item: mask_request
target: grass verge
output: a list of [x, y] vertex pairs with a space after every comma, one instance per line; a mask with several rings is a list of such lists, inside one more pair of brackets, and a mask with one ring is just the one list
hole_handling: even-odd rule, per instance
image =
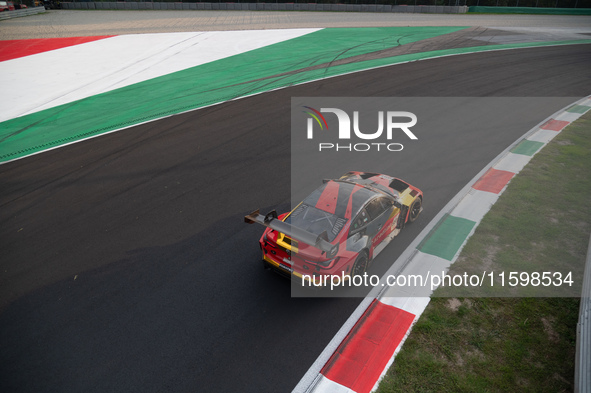
[[[431, 302], [418, 321], [379, 387], [378, 392], [567, 392], [573, 390], [575, 346], [579, 299], [572, 297], [524, 297], [529, 293], [508, 288], [490, 295], [506, 297], [447, 297], [443, 288], [436, 291]], [[582, 276], [591, 227], [591, 111], [563, 131], [539, 153], [530, 162], [511, 182], [498, 201], [484, 218], [450, 270], [450, 274], [478, 271], [538, 271], [562, 269], [572, 269], [575, 282]], [[569, 296], [574, 292], [556, 288], [550, 296]]]

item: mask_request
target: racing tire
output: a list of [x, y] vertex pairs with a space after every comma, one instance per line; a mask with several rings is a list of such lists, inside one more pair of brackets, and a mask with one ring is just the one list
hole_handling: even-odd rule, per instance
[[362, 252], [357, 258], [354, 264], [351, 272], [351, 276], [362, 276], [367, 270], [369, 263], [369, 261], [366, 253]]
[[416, 198], [411, 205], [409, 210], [408, 221], [409, 223], [413, 222], [417, 219], [420, 214], [422, 205], [422, 201], [421, 198]]

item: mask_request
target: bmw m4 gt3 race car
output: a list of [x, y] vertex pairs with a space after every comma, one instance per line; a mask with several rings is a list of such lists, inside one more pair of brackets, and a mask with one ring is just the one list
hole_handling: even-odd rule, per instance
[[417, 188], [397, 178], [377, 173], [349, 172], [338, 179], [324, 181], [323, 185], [314, 191], [290, 212], [279, 215], [274, 210], [265, 215], [260, 214], [258, 209], [245, 217], [245, 223], [258, 223], [267, 227], [259, 241], [261, 246], [264, 265], [287, 277], [301, 281], [303, 275], [308, 281], [312, 279], [316, 287], [318, 281], [326, 283], [326, 278], [332, 276], [350, 277], [364, 274], [373, 258], [395, 237], [406, 224], [415, 221], [422, 210], [423, 193]]

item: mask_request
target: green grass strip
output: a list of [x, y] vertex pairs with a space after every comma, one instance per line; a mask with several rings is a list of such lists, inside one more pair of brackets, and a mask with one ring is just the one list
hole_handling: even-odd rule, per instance
[[579, 299], [573, 298], [434, 298], [416, 324], [394, 362], [377, 389], [378, 393], [438, 392], [459, 393], [487, 392], [503, 393], [526, 392], [532, 393], [549, 392], [573, 392], [576, 331]]

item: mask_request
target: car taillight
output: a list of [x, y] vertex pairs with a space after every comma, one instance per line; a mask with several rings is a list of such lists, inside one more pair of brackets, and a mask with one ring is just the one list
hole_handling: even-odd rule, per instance
[[266, 246], [273, 247], [271, 248], [276, 248], [276, 246], [273, 242], [269, 241], [266, 234], [265, 234], [263, 238], [264, 244]]

